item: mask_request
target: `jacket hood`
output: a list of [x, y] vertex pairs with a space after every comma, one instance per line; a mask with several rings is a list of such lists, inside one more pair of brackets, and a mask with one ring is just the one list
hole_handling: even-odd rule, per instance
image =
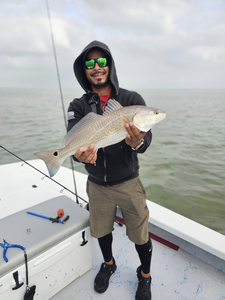
[[110, 81], [117, 94], [118, 94], [119, 88], [118, 78], [117, 77], [115, 65], [111, 52], [107, 45], [101, 42], [97, 41], [93, 41], [85, 47], [81, 53], [76, 59], [73, 66], [74, 72], [77, 79], [82, 88], [87, 92], [91, 92], [92, 91], [91, 86], [89, 82], [86, 77], [84, 70], [84, 59], [88, 52], [94, 48], [98, 48], [106, 53], [110, 59], [109, 58], [110, 63], [109, 68], [110, 66], [109, 77]]

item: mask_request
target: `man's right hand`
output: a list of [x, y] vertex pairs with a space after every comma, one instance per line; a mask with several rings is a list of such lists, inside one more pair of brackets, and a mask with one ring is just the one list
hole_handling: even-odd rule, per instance
[[78, 159], [80, 162], [87, 163], [95, 164], [97, 159], [97, 149], [92, 143], [87, 149], [85, 152], [83, 148], [78, 149], [74, 155], [76, 159]]

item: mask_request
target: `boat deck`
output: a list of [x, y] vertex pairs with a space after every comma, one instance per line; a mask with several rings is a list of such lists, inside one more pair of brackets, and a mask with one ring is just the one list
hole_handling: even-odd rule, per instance
[[[187, 252], [181, 248], [175, 250], [153, 239], [153, 252], [151, 274], [152, 272], [152, 299], [157, 300], [196, 300], [200, 299], [209, 300], [220, 300], [225, 299], [225, 273], [219, 269], [207, 263], [196, 256]], [[97, 240], [93, 238], [93, 262], [91, 270], [67, 286], [50, 299], [57, 300], [71, 299], [76, 300], [84, 299], [121, 300], [135, 299], [135, 294], [138, 282], [136, 275], [136, 269], [139, 265], [139, 260], [133, 243], [129, 241], [125, 233], [125, 226], [120, 227], [116, 222], [115, 224], [113, 234], [114, 241], [113, 246], [113, 251], [117, 266], [116, 272], [112, 275], [108, 290], [103, 294], [96, 293], [93, 288], [93, 282], [102, 262], [102, 257], [99, 249]], [[13, 213], [60, 195], [63, 194], [75, 200], [74, 196], [28, 166], [21, 163], [16, 163], [12, 165], [4, 165], [0, 166], [0, 219]], [[59, 174], [55, 175], [55, 179], [70, 188], [72, 188], [71, 170], [61, 167]], [[87, 198], [85, 190], [86, 175], [82, 174], [76, 172], [76, 178], [78, 194], [85, 199]], [[45, 167], [42, 162], [38, 160], [30, 161], [31, 164], [45, 172]]]
[[[151, 270], [152, 276], [152, 299], [157, 300], [192, 300], [196, 299], [213, 300], [225, 299], [225, 274], [190, 254], [181, 249], [176, 251], [153, 240], [153, 247], [152, 266]], [[117, 264], [117, 270], [111, 277], [109, 288], [104, 294], [99, 294], [94, 291], [93, 286], [94, 278], [99, 270], [102, 259], [99, 249], [97, 240], [93, 238], [93, 266], [91, 270], [81, 277], [77, 279], [53, 297], [52, 300], [88, 299], [95, 300], [101, 299], [114, 300], [128, 300], [135, 299], [135, 295], [138, 283], [136, 275], [136, 269], [139, 264], [139, 260], [134, 247], [133, 243], [129, 241], [125, 234], [125, 225], [121, 228], [115, 223], [113, 236], [114, 240], [114, 246], [113, 250], [115, 259]]]

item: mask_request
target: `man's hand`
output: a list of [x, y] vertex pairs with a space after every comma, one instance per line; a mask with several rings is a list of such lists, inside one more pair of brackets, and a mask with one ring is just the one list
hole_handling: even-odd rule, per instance
[[138, 146], [141, 142], [141, 141], [144, 137], [146, 134], [146, 132], [139, 132], [139, 131], [136, 127], [131, 121], [130, 123], [126, 123], [126, 125], [125, 127], [128, 133], [128, 135], [126, 137], [125, 142], [130, 146], [134, 148]]
[[87, 149], [85, 152], [83, 148], [78, 149], [74, 155], [80, 162], [87, 163], [95, 164], [97, 159], [97, 149], [92, 143]]

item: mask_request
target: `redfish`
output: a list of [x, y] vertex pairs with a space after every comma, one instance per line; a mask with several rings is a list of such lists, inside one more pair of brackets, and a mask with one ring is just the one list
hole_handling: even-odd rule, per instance
[[155, 125], [166, 117], [166, 113], [162, 110], [155, 108], [139, 105], [122, 107], [116, 100], [111, 99], [107, 101], [103, 115], [99, 115], [92, 112], [88, 114], [84, 117], [68, 132], [63, 141], [65, 147], [61, 149], [34, 153], [45, 162], [51, 177], [56, 174], [64, 160], [75, 153], [80, 148], [87, 149], [90, 144], [94, 144], [97, 149], [118, 143], [127, 137], [127, 132], [124, 124], [132, 122], [137, 127], [139, 131], [146, 132], [150, 130]]

